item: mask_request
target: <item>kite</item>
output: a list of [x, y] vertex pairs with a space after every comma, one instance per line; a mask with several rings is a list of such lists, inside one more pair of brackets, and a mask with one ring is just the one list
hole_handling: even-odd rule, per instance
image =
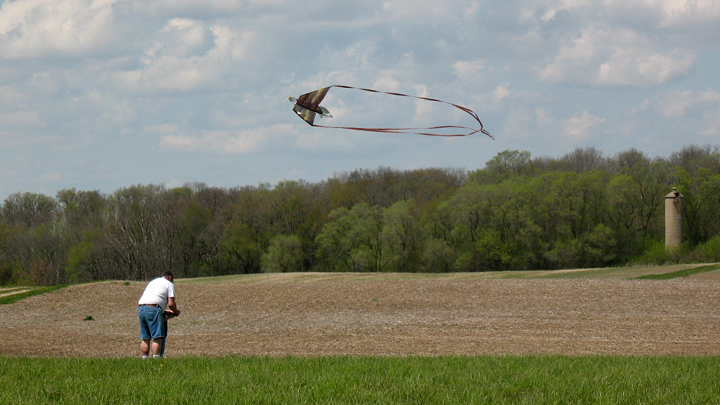
[[[451, 137], [469, 136], [479, 132], [484, 134], [494, 140], [493, 136], [483, 128], [483, 125], [478, 116], [475, 112], [465, 107], [452, 103], [436, 99], [391, 92], [385, 92], [372, 89], [353, 87], [342, 85], [334, 85], [303, 94], [297, 98], [292, 97], [288, 97], [289, 100], [295, 103], [293, 110], [298, 116], [310, 125], [315, 127], [341, 129], [385, 133], [398, 133], [423, 135], [428, 136]], [[324, 107], [319, 105], [322, 101], [328, 92], [333, 87], [346, 89], [359, 90], [374, 93], [380, 93], [393, 96], [406, 97], [450, 105], [470, 115], [479, 125], [479, 129], [469, 127], [453, 125], [446, 125], [422, 128], [376, 128], [360, 127], [328, 126], [315, 124], [315, 119], [318, 115], [322, 118], [332, 118], [332, 114]], [[434, 132], [439, 130], [464, 131], [463, 133], [459, 133], [445, 134]]]

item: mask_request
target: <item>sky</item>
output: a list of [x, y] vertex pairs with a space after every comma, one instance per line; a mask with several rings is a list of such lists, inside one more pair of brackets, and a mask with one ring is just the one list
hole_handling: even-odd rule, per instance
[[[41, 193], [53, 197], [62, 189], [95, 190], [108, 194], [132, 185], [163, 184], [169, 188], [196, 181], [223, 188], [293, 180], [320, 182], [341, 172], [385, 166], [403, 170], [434, 167], [476, 170], [503, 150], [529, 151], [533, 157], [560, 157], [576, 148], [594, 147], [607, 156], [635, 147], [650, 157], [669, 155], [689, 145], [720, 145], [720, 0], [291, 0], [0, 0], [0, 202], [15, 192]], [[478, 133], [468, 137], [444, 138], [402, 134], [382, 134], [311, 127], [295, 115], [287, 98], [332, 85], [347, 85], [442, 99], [474, 110], [495, 140]], [[448, 105], [333, 88], [322, 103], [335, 116], [319, 122], [325, 125], [397, 126], [469, 125], [468, 116]]]

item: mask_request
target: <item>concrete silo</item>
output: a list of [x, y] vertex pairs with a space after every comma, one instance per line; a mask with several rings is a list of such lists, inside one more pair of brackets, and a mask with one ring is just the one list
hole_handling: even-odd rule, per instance
[[683, 208], [683, 195], [678, 192], [675, 187], [674, 190], [665, 196], [665, 242], [666, 248], [673, 248], [681, 245], [683, 240]]

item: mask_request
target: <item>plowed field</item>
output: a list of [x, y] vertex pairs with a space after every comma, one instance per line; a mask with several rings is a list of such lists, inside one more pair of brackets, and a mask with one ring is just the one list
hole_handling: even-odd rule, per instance
[[[289, 274], [237, 276], [175, 281], [181, 316], [170, 321], [167, 356], [290, 356], [365, 355], [387, 356], [513, 354], [720, 355], [720, 275], [717, 271], [692, 277], [660, 281], [629, 280], [625, 278], [660, 270], [651, 268], [627, 271], [588, 270], [583, 272], [458, 274], [437, 276], [370, 274]], [[147, 283], [111, 281], [74, 286], [0, 306], [0, 356], [123, 357], [139, 355], [137, 301]], [[678, 268], [659, 268], [671, 272]]]

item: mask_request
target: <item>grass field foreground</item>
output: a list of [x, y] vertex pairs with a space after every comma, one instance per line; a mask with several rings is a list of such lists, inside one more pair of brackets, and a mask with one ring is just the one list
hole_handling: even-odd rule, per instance
[[248, 403], [399, 404], [428, 404], [488, 403], [536, 404], [541, 403], [612, 404], [720, 403], [720, 359], [716, 357], [528, 356], [420, 357], [396, 358], [343, 356], [312, 358], [285, 357], [281, 358], [246, 357], [165, 359], [160, 360], [102, 359], [0, 358], [0, 403], [27, 404], [146, 404], [169, 403], [183, 404]]
[[[710, 356], [501, 355], [439, 356], [341, 356], [292, 357], [241, 356], [215, 357], [183, 357], [144, 361], [135, 357], [111, 358], [0, 357], [0, 404], [147, 404], [168, 403], [191, 404], [285, 404], [308, 403], [333, 404], [444, 404], [473, 403], [512, 404], [566, 403], [579, 404], [720, 404], [720, 356]], [[177, 283], [188, 289], [197, 284], [247, 284], [273, 282], [284, 288], [298, 282], [318, 280], [413, 279], [540, 278], [586, 279], [683, 278], [717, 270], [719, 265], [709, 266], [683, 266], [656, 268], [592, 269], [551, 272], [498, 272], [491, 274], [418, 275], [414, 274], [297, 274], [233, 276], [193, 280], [181, 280]], [[31, 292], [8, 289], [19, 296], [7, 298], [6, 304], [48, 291], [37, 289]], [[126, 307], [130, 308], [137, 298], [135, 293], [128, 296]], [[78, 312], [73, 324], [88, 325]], [[109, 286], [129, 288], [128, 283], [113, 282]], [[100, 323], [109, 314], [94, 314]], [[97, 344], [93, 341], [83, 342], [71, 341], [77, 344]]]

